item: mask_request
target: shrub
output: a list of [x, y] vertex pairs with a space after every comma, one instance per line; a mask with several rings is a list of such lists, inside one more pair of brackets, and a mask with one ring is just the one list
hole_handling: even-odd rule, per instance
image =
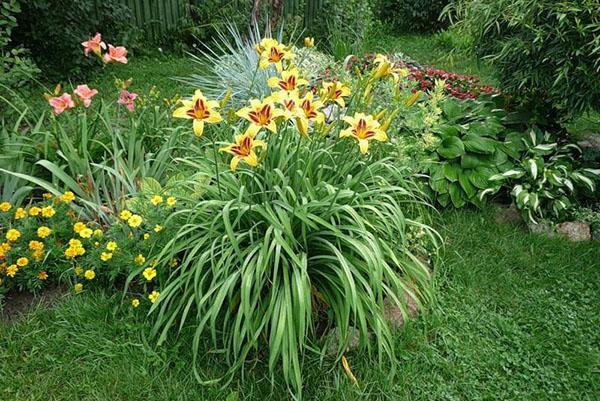
[[103, 38], [111, 43], [124, 41], [130, 28], [131, 14], [130, 10], [118, 0], [103, 1], [97, 7], [94, 2], [79, 0], [75, 1], [63, 0], [31, 0], [22, 3], [22, 11], [18, 18], [19, 26], [15, 29], [13, 42], [30, 49], [32, 57], [49, 80], [58, 81], [62, 80], [66, 77], [83, 77], [88, 76], [101, 65], [90, 58], [81, 57], [81, 43], [97, 32], [111, 32], [111, 36]]
[[597, 0], [554, 1], [544, 0], [498, 0], [468, 1], [458, 2], [458, 6], [447, 13], [456, 12], [459, 19], [457, 26], [463, 33], [471, 36], [475, 54], [490, 60], [497, 69], [502, 90], [512, 95], [517, 102], [526, 106], [525, 110], [534, 112], [532, 122], [554, 126], [567, 117], [600, 104], [600, 85], [597, 78], [600, 71], [600, 43], [597, 39], [597, 32], [600, 28], [600, 16]]
[[445, 23], [439, 20], [440, 15], [443, 9], [449, 2], [449, 0], [379, 0], [376, 8], [377, 14], [382, 21], [388, 24], [395, 30], [401, 32], [429, 32], [438, 30], [444, 27]]

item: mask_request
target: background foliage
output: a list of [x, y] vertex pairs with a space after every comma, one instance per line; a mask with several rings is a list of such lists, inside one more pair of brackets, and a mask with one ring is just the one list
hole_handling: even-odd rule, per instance
[[443, 9], [449, 2], [449, 0], [376, 0], [376, 14], [382, 21], [388, 24], [394, 31], [401, 32], [429, 32], [436, 31], [446, 26], [446, 22], [438, 19]]

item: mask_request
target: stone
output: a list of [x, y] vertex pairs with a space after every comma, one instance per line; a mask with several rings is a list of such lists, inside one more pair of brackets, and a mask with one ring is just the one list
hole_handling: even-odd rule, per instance
[[600, 135], [599, 133], [595, 133], [587, 136], [584, 140], [578, 141], [577, 145], [583, 149], [589, 148], [594, 149], [600, 149]]
[[505, 207], [500, 207], [496, 209], [495, 218], [495, 222], [498, 224], [517, 224], [522, 222], [522, 218], [521, 214], [514, 204], [509, 205], [511, 206]]
[[[388, 297], [384, 301], [384, 317], [392, 329], [398, 330], [402, 328], [405, 323], [405, 316], [400, 308]], [[404, 299], [406, 311], [406, 318], [414, 318], [418, 313], [418, 304], [412, 295], [405, 291], [404, 294]]]
[[592, 238], [597, 241], [600, 241], [600, 229], [597, 229], [592, 232]]
[[545, 235], [549, 237], [554, 237], [556, 233], [553, 226], [549, 224], [541, 223], [528, 223], [528, 227], [531, 233], [543, 235]]
[[[358, 349], [360, 342], [360, 330], [354, 327], [349, 327], [347, 335], [347, 342], [346, 351], [352, 351]], [[338, 345], [341, 340], [341, 332], [338, 326], [332, 330], [330, 335], [334, 338], [330, 338], [327, 354], [330, 355], [334, 355], [338, 354]], [[371, 339], [371, 335], [369, 332], [369, 340]]]
[[590, 226], [582, 222], [575, 221], [571, 222], [563, 222], [557, 226], [557, 233], [568, 238], [569, 240], [574, 241], [587, 241], [591, 240], [591, 233]]

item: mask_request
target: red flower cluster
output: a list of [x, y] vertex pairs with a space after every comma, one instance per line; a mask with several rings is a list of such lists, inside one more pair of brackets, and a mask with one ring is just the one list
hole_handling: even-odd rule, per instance
[[434, 87], [436, 78], [446, 81], [445, 89], [445, 93], [449, 96], [461, 99], [476, 99], [483, 94], [487, 95], [498, 94], [499, 90], [489, 85], [485, 85], [481, 84], [479, 78], [473, 76], [448, 72], [442, 69], [435, 69], [431, 67], [411, 66], [404, 65], [404, 67], [409, 68], [409, 79], [416, 82], [413, 92], [418, 90], [427, 91]]

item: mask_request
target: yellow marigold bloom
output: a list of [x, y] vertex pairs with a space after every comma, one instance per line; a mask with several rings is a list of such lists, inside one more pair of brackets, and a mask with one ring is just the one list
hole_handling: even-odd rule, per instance
[[163, 227], [160, 225], [155, 225], [154, 230], [157, 233], [163, 230]]
[[147, 267], [143, 272], [143, 275], [146, 280], [150, 282], [151, 281], [156, 277], [157, 273], [155, 269], [151, 267]]
[[103, 231], [100, 229], [95, 229], [94, 232], [94, 236], [97, 237], [102, 237], [103, 235]]
[[49, 228], [45, 226], [41, 226], [37, 229], [37, 233], [38, 237], [43, 238], [41, 239], [48, 237], [52, 232], [53, 231]]
[[62, 202], [69, 203], [75, 200], [75, 195], [70, 191], [66, 191], [60, 198]]
[[285, 91], [279, 91], [274, 93], [270, 96], [272, 100], [282, 106], [282, 116], [286, 121], [303, 115], [303, 113], [300, 107], [300, 101], [297, 90], [287, 92]]
[[271, 64], [274, 64], [279, 72], [283, 70], [283, 66], [282, 64], [284, 60], [289, 60], [293, 59], [293, 53], [289, 49], [289, 48], [281, 44], [277, 40], [270, 38], [264, 38], [256, 47], [256, 49], [259, 54], [259, 67], [265, 69]]
[[31, 240], [29, 243], [29, 249], [33, 251], [39, 250], [43, 250], [44, 248], [44, 243], [35, 240]]
[[79, 276], [80, 275], [82, 274], [84, 270], [83, 269], [81, 266], [77, 266], [74, 270], [75, 275]]
[[163, 203], [163, 197], [159, 195], [155, 195], [151, 197], [150, 202], [155, 206], [157, 206]]
[[267, 82], [269, 87], [282, 89], [280, 90], [288, 92], [298, 89], [298, 87], [308, 85], [308, 81], [305, 79], [299, 77], [299, 71], [294, 67], [287, 70], [281, 71], [281, 77], [273, 77], [269, 78]]
[[139, 227], [142, 223], [142, 221], [143, 221], [141, 216], [134, 214], [128, 220], [128, 225], [133, 228]]
[[128, 221], [130, 217], [134, 214], [128, 210], [124, 210], [120, 212], [120, 218], [125, 221]]
[[87, 280], [92, 280], [94, 279], [96, 275], [94, 270], [93, 270], [90, 269], [85, 271], [84, 276]]
[[257, 165], [259, 161], [254, 149], [258, 147], [266, 148], [265, 142], [261, 140], [255, 140], [253, 135], [247, 133], [235, 136], [235, 143], [219, 149], [220, 152], [226, 152], [234, 155], [230, 163], [230, 167], [232, 171], [235, 171], [240, 161], [244, 161], [248, 165], [253, 167]]
[[370, 140], [385, 141], [388, 139], [387, 134], [380, 128], [380, 124], [372, 116], [361, 113], [355, 113], [354, 117], [346, 116], [342, 119], [351, 126], [350, 127], [340, 132], [340, 137], [351, 137], [357, 140], [362, 154], [367, 154]]
[[143, 238], [145, 239], [143, 240], [148, 240], [150, 238], [150, 234], [148, 233], [144, 233]]
[[6, 242], [0, 244], [0, 250], [1, 250], [5, 252], [9, 252], [12, 247], [10, 243]]
[[317, 100], [313, 100], [313, 94], [309, 92], [305, 96], [300, 103], [301, 116], [297, 119], [298, 128], [302, 135], [308, 136], [308, 129], [309, 121], [313, 121], [321, 124], [325, 121], [324, 115], [319, 109], [323, 106], [322, 102]]
[[139, 265], [143, 265], [145, 263], [146, 259], [142, 254], [138, 254], [134, 259], [134, 262]]
[[24, 267], [28, 265], [29, 263], [29, 259], [25, 257], [19, 257], [16, 262], [17, 266], [22, 267]]
[[8, 202], [5, 201], [5, 202], [0, 203], [0, 211], [4, 212], [8, 212], [12, 207], [12, 205]]
[[337, 81], [335, 82], [323, 82], [322, 86], [321, 97], [324, 101], [332, 101], [337, 103], [341, 108], [345, 107], [345, 102], [344, 97], [350, 96], [351, 92], [349, 87], [342, 83]]
[[17, 265], [15, 264], [13, 264], [9, 266], [8, 267], [6, 270], [6, 275], [10, 277], [15, 277], [19, 269]]
[[111, 252], [102, 252], [100, 256], [100, 259], [105, 262], [111, 259], [112, 259], [113, 255]]
[[28, 215], [27, 214], [24, 208], [17, 208], [15, 212], [15, 216], [14, 217], [16, 220], [24, 218]]
[[169, 206], [173, 206], [177, 203], [177, 199], [175, 197], [171, 196], [169, 196], [166, 201], [166, 204]]
[[151, 302], [152, 303], [154, 304], [158, 299], [161, 293], [155, 290], [151, 292], [148, 297]]
[[275, 134], [277, 131], [277, 127], [275, 121], [276, 118], [283, 115], [282, 111], [275, 108], [272, 102], [266, 101], [262, 102], [256, 99], [252, 99], [250, 107], [245, 107], [237, 111], [236, 115], [249, 121], [250, 125], [246, 132], [254, 136], [262, 128], [266, 128]]
[[16, 241], [21, 237], [21, 232], [16, 229], [9, 229], [6, 234], [6, 239], [11, 242], [15, 242]]
[[79, 235], [83, 238], [91, 238], [93, 234], [93, 230], [89, 228], [85, 227], [87, 228], [82, 229], [79, 233]]
[[32, 257], [33, 257], [35, 261], [41, 261], [44, 255], [44, 253], [42, 249], [38, 250], [34, 250], [36, 251], [32, 252]]
[[74, 224], [73, 228], [74, 232], [78, 234], [83, 230], [87, 228], [86, 224], [85, 224], [81, 222], [78, 222]]
[[72, 247], [76, 248], [78, 247], [82, 247], [82, 244], [80, 240], [72, 238], [72, 239], [69, 240], [69, 246]]
[[198, 137], [202, 136], [205, 123], [218, 123], [222, 121], [221, 115], [215, 110], [219, 108], [219, 102], [212, 100], [207, 100], [200, 90], [196, 90], [191, 100], [180, 100], [183, 106], [176, 109], [173, 113], [173, 117], [177, 118], [192, 119], [193, 121], [193, 128], [194, 134]]
[[43, 281], [47, 280], [48, 276], [47, 272], [45, 271], [40, 271], [37, 276], [39, 280]]
[[109, 241], [106, 246], [106, 248], [107, 250], [112, 252], [116, 250], [118, 247], [117, 243], [114, 241]]
[[40, 208], [36, 206], [32, 206], [29, 210], [29, 215], [32, 216], [38, 216], [40, 214], [41, 210]]
[[44, 195], [42, 195], [44, 199], [49, 199], [53, 198], [53, 194], [52, 194], [48, 192], [44, 193], [42, 194]]
[[304, 43], [305, 47], [310, 48], [314, 47], [314, 38], [312, 37], [305, 37], [304, 39]]
[[394, 67], [393, 63], [388, 59], [388, 57], [382, 54], [377, 54], [374, 61], [376, 65], [375, 69], [372, 76], [372, 80], [377, 80], [391, 75], [396, 83], [400, 76], [405, 77], [408, 75], [408, 71], [406, 69]]
[[81, 293], [83, 290], [83, 284], [79, 283], [77, 283], [74, 285], [74, 289], [75, 293]]
[[54, 208], [51, 206], [46, 206], [41, 209], [41, 212], [42, 216], [46, 218], [50, 218], [54, 216], [56, 212]]
[[140, 303], [139, 299], [135, 298], [134, 298], [131, 303], [131, 304], [133, 308], [137, 308], [140, 304]]

